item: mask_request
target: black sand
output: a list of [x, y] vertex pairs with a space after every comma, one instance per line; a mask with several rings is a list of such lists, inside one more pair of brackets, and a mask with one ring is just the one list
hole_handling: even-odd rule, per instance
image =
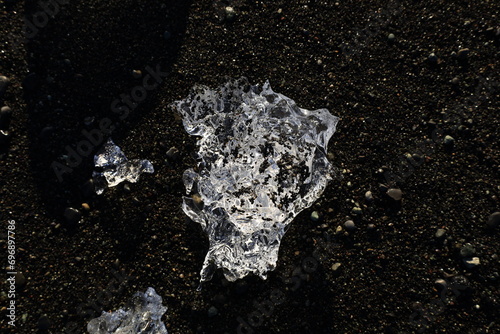
[[[499, 333], [499, 228], [487, 228], [488, 215], [500, 210], [499, 83], [500, 4], [494, 1], [169, 1], [65, 1], [51, 16], [34, 1], [4, 0], [0, 5], [0, 73], [11, 81], [0, 102], [12, 109], [8, 140], [0, 139], [0, 212], [2, 247], [7, 250], [8, 222], [15, 219], [16, 269], [25, 279], [17, 275], [15, 328], [8, 324], [8, 284], [2, 285], [1, 333], [84, 333], [89, 319], [122, 306], [134, 292], [153, 286], [169, 308], [164, 319], [170, 333]], [[228, 284], [220, 272], [198, 293], [198, 276], [208, 244], [198, 225], [186, 219], [180, 208], [183, 194], [182, 171], [194, 165], [195, 138], [188, 136], [169, 104], [184, 97], [195, 83], [216, 87], [228, 77], [246, 76], [254, 84], [269, 80], [274, 90], [295, 100], [299, 106], [309, 109], [325, 107], [342, 119], [330, 145], [332, 161], [344, 178], [333, 180], [320, 200], [296, 218], [283, 241], [277, 268], [265, 282], [255, 277]], [[113, 127], [112, 137], [129, 158], [149, 159], [157, 169], [154, 175], [143, 175], [138, 184], [120, 185], [99, 196], [89, 194], [85, 184], [91, 176], [94, 147], [58, 180], [52, 164], [87, 139], [81, 131], [93, 132], [104, 119]], [[127, 115], [120, 99], [143, 85], [143, 77], [153, 70], [164, 72], [136, 107], [130, 103]], [[466, 269], [460, 251], [470, 242], [482, 264]], [[68, 206], [84, 213], [79, 223], [64, 218]], [[349, 217], [355, 221], [356, 231], [336, 231]], [[395, 201], [386, 195], [388, 188], [402, 189], [402, 201]], [[177, 159], [166, 159], [166, 152], [175, 145], [181, 153]], [[277, 295], [283, 298], [263, 310], [259, 305]], [[447, 282], [444, 291], [434, 284], [439, 278]], [[27, 36], [23, 37], [24, 16], [29, 20]], [[309, 218], [314, 210], [321, 216], [317, 223]], [[371, 191], [375, 200], [366, 203], [365, 192]], [[438, 228], [447, 230], [442, 238], [434, 237]], [[363, 214], [352, 215], [352, 209], [359, 204]], [[225, 6], [232, 6], [236, 16], [228, 15]], [[8, 272], [6, 251], [1, 266]], [[135, 78], [132, 70], [140, 70], [142, 76]]]

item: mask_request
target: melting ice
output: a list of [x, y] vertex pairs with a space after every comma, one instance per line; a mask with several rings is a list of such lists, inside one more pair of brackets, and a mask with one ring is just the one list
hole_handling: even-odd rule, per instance
[[325, 109], [311, 111], [298, 107], [293, 100], [272, 90], [268, 81], [262, 87], [251, 85], [243, 78], [213, 89], [203, 86], [195, 86], [186, 99], [174, 102], [174, 106], [182, 116], [185, 129], [189, 134], [201, 137], [198, 142], [198, 165], [196, 169], [189, 169], [184, 172], [184, 182], [188, 196], [183, 199], [183, 210], [193, 220], [200, 223], [209, 238], [210, 247], [205, 259], [201, 273], [201, 282], [210, 280], [216, 268], [223, 268], [224, 276], [231, 282], [253, 273], [265, 279], [267, 272], [274, 269], [277, 261], [279, 246], [287, 226], [299, 212], [310, 206], [322, 193], [333, 174], [333, 169], [326, 156], [328, 142], [335, 131], [338, 118], [332, 115]]
[[101, 316], [90, 321], [87, 326], [87, 331], [91, 334], [168, 334], [165, 324], [161, 320], [161, 318], [168, 308], [162, 305], [162, 298], [158, 295], [154, 289], [150, 287], [145, 293], [137, 292], [132, 298], [130, 307], [124, 309], [120, 309], [111, 313], [103, 312]]
[[141, 174], [144, 173], [153, 173], [154, 171], [153, 165], [147, 160], [140, 160], [138, 159], [128, 160], [120, 148], [109, 138], [108, 140], [94, 157], [94, 163], [95, 167], [101, 168], [103, 172], [94, 171], [93, 176], [96, 192], [98, 194], [102, 194], [106, 187], [113, 187], [125, 180], [134, 183], [138, 181]]

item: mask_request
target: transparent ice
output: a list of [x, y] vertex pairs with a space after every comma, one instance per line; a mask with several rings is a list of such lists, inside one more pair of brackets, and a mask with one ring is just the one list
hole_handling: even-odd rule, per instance
[[153, 173], [154, 171], [153, 165], [147, 160], [140, 160], [138, 159], [128, 160], [120, 148], [109, 138], [108, 140], [94, 157], [94, 163], [95, 167], [102, 168], [102, 172], [94, 171], [93, 174], [95, 189], [97, 194], [102, 194], [106, 187], [113, 187], [125, 180], [134, 183], [138, 181], [141, 174], [144, 173]]
[[298, 107], [293, 100], [272, 90], [268, 81], [262, 87], [250, 85], [245, 78], [230, 81], [214, 90], [204, 86], [195, 86], [186, 99], [174, 102], [174, 106], [183, 117], [183, 124], [189, 134], [201, 137], [198, 142], [198, 165], [196, 169], [189, 169], [184, 172], [184, 182], [188, 196], [183, 199], [183, 210], [193, 220], [199, 223], [208, 236], [210, 246], [201, 271], [201, 281], [209, 281], [217, 268], [222, 268], [226, 279], [234, 281], [252, 273], [265, 279], [267, 272], [274, 269], [277, 261], [279, 246], [287, 226], [299, 212], [310, 206], [323, 192], [334, 171], [326, 156], [328, 142], [335, 131], [338, 118], [332, 115], [325, 109], [311, 111]]
[[161, 321], [161, 318], [168, 308], [162, 305], [162, 299], [153, 288], [149, 287], [145, 293], [138, 292], [132, 297], [131, 304], [127, 309], [120, 309], [111, 313], [103, 312], [101, 316], [90, 321], [87, 326], [87, 331], [92, 334], [168, 334], [165, 324]]

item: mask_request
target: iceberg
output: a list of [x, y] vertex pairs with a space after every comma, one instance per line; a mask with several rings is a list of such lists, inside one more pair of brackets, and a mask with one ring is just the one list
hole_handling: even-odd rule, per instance
[[209, 249], [200, 274], [202, 283], [211, 279], [215, 270], [221, 267], [227, 280], [234, 281], [252, 273], [266, 280], [267, 272], [274, 270], [277, 261], [279, 246], [287, 227], [298, 213], [310, 206], [317, 200], [336, 173], [326, 156], [328, 142], [335, 131], [338, 119], [325, 108], [312, 111], [298, 107], [293, 100], [272, 90], [268, 81], [262, 86], [249, 84], [246, 78], [231, 80], [216, 89], [196, 85], [185, 99], [174, 102], [173, 106], [182, 116], [185, 130], [191, 135], [201, 137], [198, 141], [197, 167], [186, 170], [183, 177], [187, 195], [183, 200], [183, 211], [194, 221], [199, 223], [209, 239]]
[[132, 299], [129, 307], [111, 313], [103, 312], [101, 316], [90, 321], [87, 326], [87, 330], [89, 334], [168, 334], [165, 324], [161, 320], [161, 318], [168, 308], [162, 305], [162, 299], [153, 288], [149, 287], [145, 293], [137, 292]]
[[128, 160], [120, 148], [119, 148], [110, 137], [107, 141], [94, 157], [94, 166], [103, 170], [101, 171], [93, 171], [93, 177], [95, 188], [97, 194], [102, 194], [106, 187], [113, 187], [125, 180], [134, 183], [136, 183], [142, 173], [153, 173], [154, 171], [153, 165], [147, 160], [140, 160], [138, 159]]

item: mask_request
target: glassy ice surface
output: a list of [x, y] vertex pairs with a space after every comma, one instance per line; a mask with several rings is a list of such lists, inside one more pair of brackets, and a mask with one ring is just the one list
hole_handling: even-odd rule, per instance
[[161, 318], [168, 308], [162, 305], [162, 298], [158, 295], [154, 289], [150, 287], [145, 293], [138, 292], [134, 295], [128, 308], [118, 310], [111, 313], [103, 312], [101, 316], [90, 321], [87, 326], [87, 331], [92, 334], [168, 334], [165, 324], [161, 321]]
[[213, 90], [204, 86], [195, 86], [187, 98], [173, 104], [183, 117], [184, 127], [189, 134], [201, 137], [198, 142], [198, 165], [196, 169], [189, 169], [184, 172], [184, 183], [189, 197], [184, 197], [183, 210], [193, 220], [200, 223], [209, 238], [210, 247], [205, 259], [201, 273], [201, 282], [210, 280], [216, 268], [223, 268], [225, 277], [231, 282], [253, 273], [265, 279], [267, 272], [274, 269], [277, 261], [279, 246], [286, 227], [300, 211], [308, 207], [321, 195], [333, 174], [333, 169], [326, 156], [328, 142], [335, 131], [338, 118], [332, 115], [325, 109], [311, 111], [298, 107], [293, 100], [272, 90], [267, 81], [262, 87], [250, 85], [245, 78], [229, 82]]
[[140, 160], [138, 159], [128, 160], [120, 148], [109, 138], [108, 140], [94, 157], [94, 163], [95, 167], [101, 168], [103, 172], [94, 171], [93, 176], [95, 188], [97, 194], [102, 194], [106, 187], [113, 187], [125, 180], [134, 183], [138, 181], [141, 174], [144, 173], [153, 173], [154, 171], [153, 165], [147, 160]]

